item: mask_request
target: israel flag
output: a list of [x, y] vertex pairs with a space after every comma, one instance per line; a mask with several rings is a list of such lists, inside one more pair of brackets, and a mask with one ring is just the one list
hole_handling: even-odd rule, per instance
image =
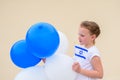
[[86, 55], [88, 52], [88, 50], [84, 47], [79, 45], [75, 45], [75, 56], [79, 57], [83, 59], [86, 59], [85, 53]]

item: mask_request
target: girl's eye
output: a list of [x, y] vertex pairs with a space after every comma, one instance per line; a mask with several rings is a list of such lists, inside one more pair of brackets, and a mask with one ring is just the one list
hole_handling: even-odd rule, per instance
[[84, 37], [84, 35], [81, 35], [81, 37]]
[[81, 37], [84, 37], [86, 35], [80, 34]]
[[85, 37], [85, 35], [80, 33], [78, 33], [79, 36], [84, 37]]

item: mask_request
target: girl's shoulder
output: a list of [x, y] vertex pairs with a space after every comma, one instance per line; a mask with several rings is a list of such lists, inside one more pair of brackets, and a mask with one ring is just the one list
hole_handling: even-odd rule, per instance
[[99, 51], [97, 47], [95, 46], [93, 46], [89, 48], [88, 49], [89, 52], [99, 53]]
[[95, 56], [96, 56], [100, 57], [100, 53], [96, 46], [92, 46], [92, 47], [88, 49], [89, 56], [90, 60]]

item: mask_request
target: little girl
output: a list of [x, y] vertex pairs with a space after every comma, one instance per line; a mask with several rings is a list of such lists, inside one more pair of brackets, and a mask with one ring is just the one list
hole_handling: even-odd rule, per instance
[[[103, 69], [102, 65], [101, 60], [98, 49], [95, 46], [95, 39], [99, 36], [100, 32], [100, 28], [99, 28], [98, 24], [94, 23], [96, 22], [90, 21], [84, 21], [80, 24], [79, 33], [79, 40], [80, 44], [79, 46], [75, 46], [76, 51], [74, 56], [75, 60], [77, 60], [77, 62], [76, 62], [72, 65], [72, 69], [76, 72], [78, 73], [78, 75], [76, 79], [77, 80], [95, 80], [103, 78]], [[84, 49], [83, 47], [84, 45]]]

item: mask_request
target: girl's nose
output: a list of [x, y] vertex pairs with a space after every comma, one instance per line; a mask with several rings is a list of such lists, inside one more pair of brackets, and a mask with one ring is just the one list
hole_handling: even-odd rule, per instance
[[79, 35], [78, 37], [79, 41], [81, 37]]

